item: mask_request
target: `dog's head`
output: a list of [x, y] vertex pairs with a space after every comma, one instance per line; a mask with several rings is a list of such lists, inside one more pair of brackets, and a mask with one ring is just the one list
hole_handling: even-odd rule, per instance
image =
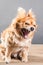
[[[26, 15], [26, 11], [22, 8], [19, 8], [18, 11], [17, 17], [13, 20], [13, 26], [15, 30], [15, 34], [19, 37], [21, 37], [25, 39], [29, 37], [29, 38], [33, 37], [34, 32], [36, 29], [37, 28], [35, 16], [32, 11], [31, 8], [27, 14]], [[14, 21], [15, 21], [15, 22], [14, 23]]]

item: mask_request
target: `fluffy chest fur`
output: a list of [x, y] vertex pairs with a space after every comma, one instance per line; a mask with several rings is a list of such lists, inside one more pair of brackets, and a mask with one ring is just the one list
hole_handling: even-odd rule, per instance
[[20, 46], [26, 46], [30, 47], [32, 39], [26, 38], [28, 39], [20, 40], [14, 36], [14, 37], [13, 41]]

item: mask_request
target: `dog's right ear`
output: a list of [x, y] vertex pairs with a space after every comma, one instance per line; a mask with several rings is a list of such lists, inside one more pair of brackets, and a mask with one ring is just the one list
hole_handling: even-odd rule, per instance
[[26, 16], [26, 12], [25, 9], [24, 9], [21, 7], [19, 7], [17, 13], [17, 17], [22, 18], [24, 18]]
[[29, 11], [27, 15], [28, 15], [28, 17], [36, 18], [35, 17], [35, 15], [33, 11], [32, 12], [32, 8], [30, 9], [29, 10]]
[[32, 8], [30, 9], [29, 10], [27, 14], [28, 17], [30, 18], [30, 17], [34, 19], [36, 22], [36, 16], [32, 10]]

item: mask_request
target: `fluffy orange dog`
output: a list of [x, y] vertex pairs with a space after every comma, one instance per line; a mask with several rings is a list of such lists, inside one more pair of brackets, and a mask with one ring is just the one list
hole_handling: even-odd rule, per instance
[[16, 57], [17, 57], [21, 59], [21, 61], [27, 62], [28, 60], [28, 55], [30, 46], [34, 35], [34, 33], [37, 27], [36, 22], [35, 16], [34, 15], [32, 11], [31, 12], [31, 8], [27, 14], [26, 12], [23, 8], [19, 8], [18, 11], [17, 15], [12, 21], [11, 25], [5, 30], [1, 33], [1, 39], [0, 52], [2, 56], [3, 59], [4, 57], [5, 61], [6, 62], [8, 62], [6, 63], [10, 62], [12, 53], [15, 57], [15, 55], [16, 53]]

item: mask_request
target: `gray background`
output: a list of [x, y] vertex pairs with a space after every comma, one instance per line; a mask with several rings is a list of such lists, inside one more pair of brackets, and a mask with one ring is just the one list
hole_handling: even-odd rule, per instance
[[33, 43], [43, 43], [43, 0], [0, 0], [0, 33], [10, 24], [12, 19], [16, 16], [18, 6], [19, 7], [23, 7], [27, 12], [31, 7], [36, 15], [37, 19], [38, 28], [35, 34], [33, 41]]

